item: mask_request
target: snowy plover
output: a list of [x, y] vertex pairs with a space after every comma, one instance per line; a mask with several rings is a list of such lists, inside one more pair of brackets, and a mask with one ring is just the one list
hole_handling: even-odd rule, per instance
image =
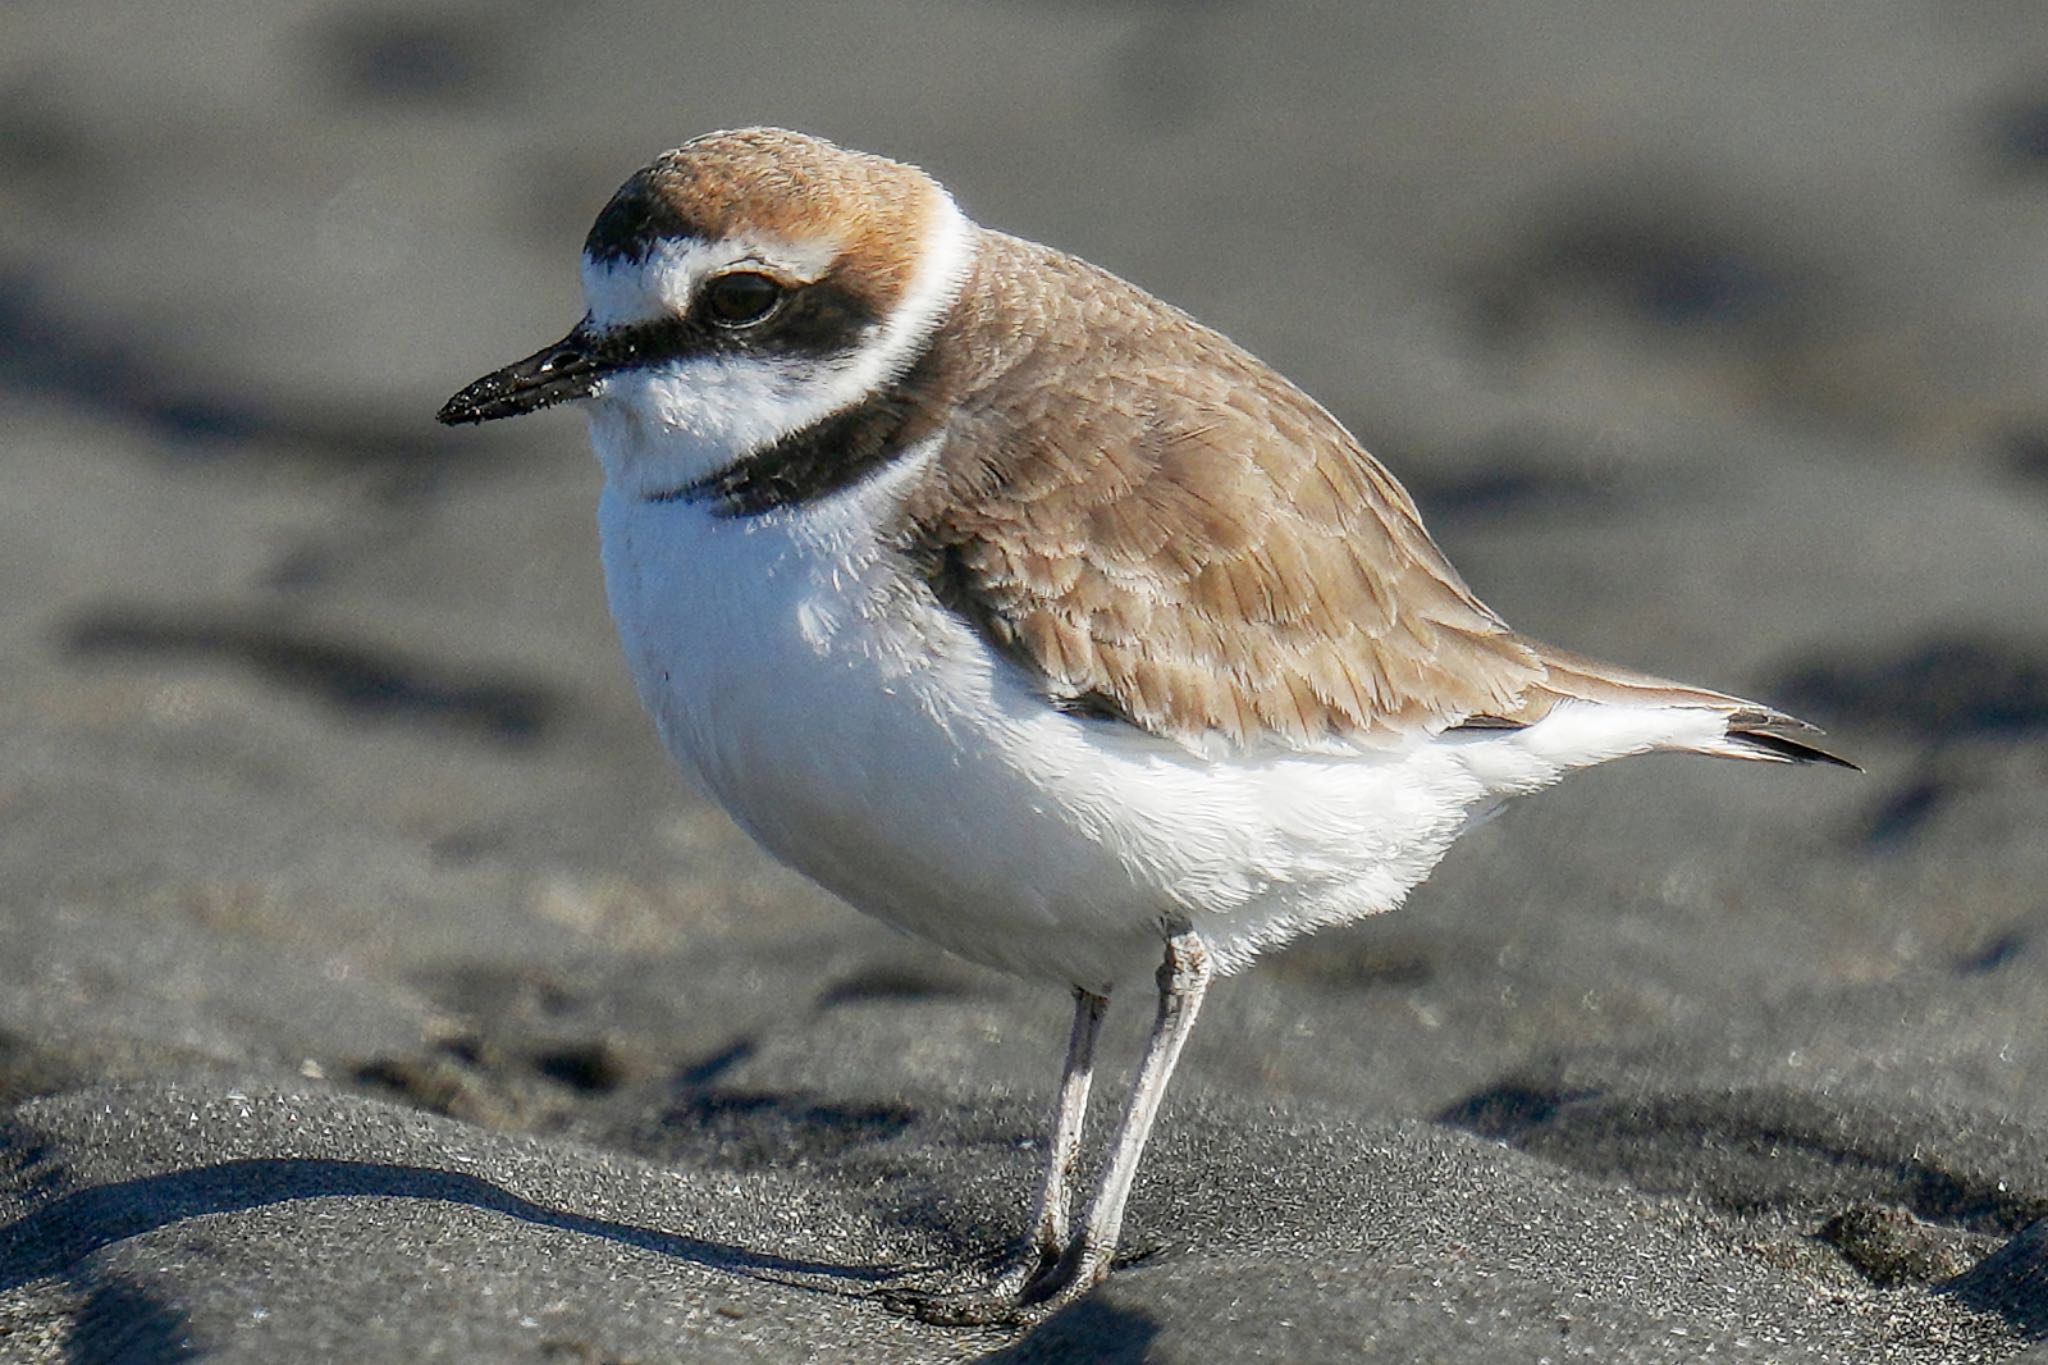
[[[1303, 932], [1393, 908], [1479, 816], [1576, 768], [1658, 748], [1772, 762], [1840, 762], [1799, 738], [1812, 728], [1759, 704], [1600, 663], [1515, 634], [1471, 592], [1431, 540], [1406, 492], [1327, 412], [1269, 367], [1176, 309], [1081, 260], [976, 225], [919, 169], [781, 130], [706, 135], [629, 178], [597, 218], [583, 249], [587, 314], [563, 340], [468, 386], [439, 412], [442, 422], [482, 421], [583, 401], [605, 478], [599, 513], [609, 600], [641, 695], [679, 765], [769, 851], [859, 908], [971, 960], [1070, 988], [1077, 1004], [1035, 1227], [1026, 1254], [991, 1287], [899, 1301], [927, 1317], [969, 1323], [1045, 1312], [1075, 1299], [1106, 1274], [1137, 1165], [1164, 1090], [1210, 979]], [[1096, 1032], [1113, 987], [1156, 968], [1158, 1014], [1105, 1169], [1076, 1227], [1069, 1214]]]

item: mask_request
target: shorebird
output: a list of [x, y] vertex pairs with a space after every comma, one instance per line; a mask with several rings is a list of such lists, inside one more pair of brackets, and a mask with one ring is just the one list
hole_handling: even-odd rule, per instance
[[[573, 401], [584, 406], [604, 479], [599, 518], [608, 598], [639, 692], [680, 768], [767, 850], [861, 910], [976, 962], [1071, 989], [1076, 1006], [1036, 1216], [1025, 1253], [991, 1283], [957, 1294], [898, 1293], [895, 1305], [941, 1322], [1015, 1321], [1069, 1304], [1105, 1276], [1156, 1110], [1211, 979], [1300, 934], [1394, 908], [1478, 818], [1574, 769], [1655, 749], [1779, 763], [1842, 762], [1808, 742], [1814, 728], [1761, 704], [1599, 662], [1519, 635], [1475, 596], [1432, 541], [1405, 490], [1337, 420], [1280, 374], [1179, 310], [1073, 256], [976, 225], [919, 169], [785, 130], [710, 133], [630, 177], [599, 214], [582, 250], [586, 314], [563, 339], [466, 387], [439, 412], [442, 422], [486, 422]], [[1114, 988], [1156, 970], [1158, 1012], [1103, 1172], [1078, 1221], [1072, 1210], [1097, 1030]]]

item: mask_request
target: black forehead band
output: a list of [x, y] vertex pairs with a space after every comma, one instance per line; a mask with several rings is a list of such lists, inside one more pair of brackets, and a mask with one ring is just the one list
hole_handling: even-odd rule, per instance
[[598, 263], [643, 262], [664, 239], [705, 238], [709, 233], [677, 211], [669, 197], [656, 190], [643, 171], [627, 182], [599, 214], [585, 240], [584, 254]]

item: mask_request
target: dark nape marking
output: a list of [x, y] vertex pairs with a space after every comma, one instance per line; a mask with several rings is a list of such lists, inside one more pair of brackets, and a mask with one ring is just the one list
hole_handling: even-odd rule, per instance
[[879, 467], [906, 453], [935, 428], [930, 393], [938, 368], [929, 348], [901, 379], [854, 407], [825, 418], [744, 457], [719, 472], [675, 490], [654, 495], [648, 501], [709, 501], [722, 516], [752, 516], [825, 497], [848, 487]]

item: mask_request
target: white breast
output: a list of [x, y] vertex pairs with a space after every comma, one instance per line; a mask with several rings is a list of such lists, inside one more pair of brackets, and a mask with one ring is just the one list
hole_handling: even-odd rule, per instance
[[1182, 919], [1203, 930], [1226, 971], [1303, 930], [1391, 908], [1427, 873], [1470, 819], [1506, 794], [1546, 784], [1576, 762], [1543, 752], [1532, 731], [1417, 741], [1404, 749], [1341, 758], [1282, 754], [1215, 762], [1117, 723], [1058, 714], [902, 569], [872, 530], [919, 461], [913, 456], [831, 499], [755, 517], [722, 518], [692, 502], [657, 503], [608, 484], [600, 514], [609, 597], [639, 689], [669, 749], [687, 773], [769, 851], [864, 911], [987, 965], [1100, 991], [1157, 967], [1163, 923]]

